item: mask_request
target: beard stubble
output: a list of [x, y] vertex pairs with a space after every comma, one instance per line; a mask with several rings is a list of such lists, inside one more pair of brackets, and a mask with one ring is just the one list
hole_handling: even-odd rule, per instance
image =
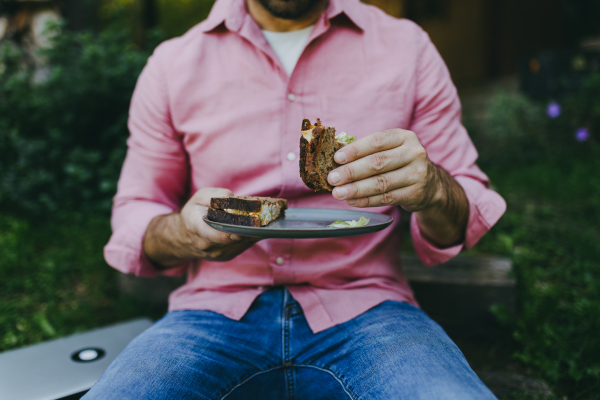
[[310, 11], [318, 4], [322, 2], [322, 0], [258, 0], [261, 5], [271, 14], [275, 17], [281, 19], [292, 20], [300, 18], [305, 15]]

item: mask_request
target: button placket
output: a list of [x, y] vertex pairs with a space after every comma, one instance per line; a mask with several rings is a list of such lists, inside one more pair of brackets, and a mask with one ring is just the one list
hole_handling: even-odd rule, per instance
[[289, 284], [294, 282], [294, 272], [289, 258], [291, 251], [292, 239], [280, 239], [274, 243], [270, 250], [271, 253], [270, 262], [272, 266], [274, 285]]

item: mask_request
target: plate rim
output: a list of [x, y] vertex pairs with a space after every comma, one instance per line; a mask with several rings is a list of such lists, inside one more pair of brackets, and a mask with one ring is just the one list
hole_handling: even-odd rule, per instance
[[[226, 227], [231, 227], [237, 229], [247, 229], [252, 231], [263, 232], [267, 231], [276, 232], [296, 232], [303, 233], [331, 231], [354, 231], [368, 229], [375, 227], [382, 227], [381, 231], [391, 225], [395, 221], [394, 217], [384, 214], [368, 211], [364, 212], [370, 214], [384, 215], [390, 219], [389, 221], [378, 223], [374, 225], [357, 226], [353, 227], [339, 228], [330, 228], [326, 229], [320, 228], [298, 229], [269, 229], [268, 226], [261, 227], [238, 225], [230, 224], [209, 220], [206, 213], [202, 218], [205, 223], [210, 222], [210, 223]], [[295, 207], [289, 209], [316, 210], [328, 210], [341, 211], [360, 212], [356, 210], [339, 209], [317, 208], [306, 207], [300, 208]]]

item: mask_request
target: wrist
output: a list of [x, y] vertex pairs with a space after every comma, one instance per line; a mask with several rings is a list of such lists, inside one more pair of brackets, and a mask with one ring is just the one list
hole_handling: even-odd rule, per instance
[[184, 260], [190, 257], [185, 256], [189, 251], [192, 241], [185, 224], [185, 222], [179, 212], [175, 212], [170, 214], [160, 215], [154, 218], [150, 223], [146, 231], [143, 242], [143, 251], [145, 256], [157, 269], [162, 270], [177, 266]]
[[448, 200], [448, 194], [445, 181], [442, 176], [442, 172], [439, 166], [430, 161], [431, 174], [432, 174], [431, 182], [432, 187], [431, 192], [432, 193], [427, 204], [422, 210], [429, 209], [443, 208]]

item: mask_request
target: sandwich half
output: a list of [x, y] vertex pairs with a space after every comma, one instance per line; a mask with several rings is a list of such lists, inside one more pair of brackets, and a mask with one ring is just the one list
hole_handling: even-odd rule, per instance
[[334, 189], [327, 181], [328, 174], [334, 169], [341, 166], [335, 162], [333, 157], [336, 151], [355, 140], [355, 137], [348, 135], [344, 132], [336, 136], [336, 131], [334, 127], [325, 127], [318, 118], [314, 127], [308, 119], [304, 119], [302, 125], [300, 143], [300, 175], [305, 185], [317, 192], [330, 192]]
[[288, 205], [286, 199], [266, 197], [244, 196], [230, 196], [232, 197], [212, 198], [207, 216], [209, 220], [219, 222], [236, 225], [251, 226], [258, 227], [265, 226], [274, 220], [284, 215], [284, 211]]

